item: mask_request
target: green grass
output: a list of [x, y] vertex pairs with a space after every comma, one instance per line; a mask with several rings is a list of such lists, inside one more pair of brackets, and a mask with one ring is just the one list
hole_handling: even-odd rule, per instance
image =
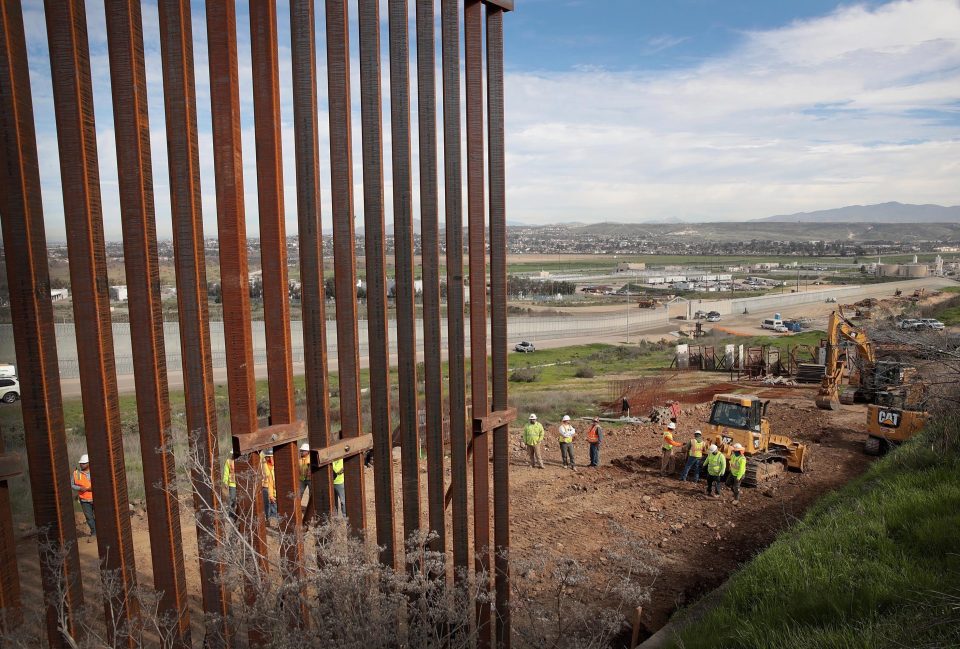
[[960, 555], [957, 551], [957, 531], [960, 527], [960, 418], [941, 419], [928, 430], [872, 466], [864, 475], [819, 501], [798, 524], [733, 576], [717, 605], [700, 620], [680, 632], [676, 647], [691, 649], [722, 646], [750, 649], [784, 649], [960, 646]]
[[943, 292], [948, 293], [960, 293], [960, 286], [948, 286], [950, 287], [946, 287], [939, 289]]

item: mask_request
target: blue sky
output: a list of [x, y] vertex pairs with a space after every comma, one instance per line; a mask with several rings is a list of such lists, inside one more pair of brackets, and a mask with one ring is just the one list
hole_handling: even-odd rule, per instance
[[[888, 201], [958, 204], [960, 196], [960, 0], [905, 0], [864, 2], [752, 0], [517, 0], [517, 11], [506, 17], [508, 217], [513, 222], [700, 220], [740, 220], [777, 214]], [[63, 240], [62, 204], [42, 0], [24, 0], [48, 239]], [[105, 225], [108, 238], [119, 239], [120, 231], [110, 89], [102, 0], [87, 1]], [[170, 221], [156, 3], [143, 2], [158, 235], [170, 237]], [[217, 235], [203, 3], [194, 2], [194, 29], [204, 217], [207, 237]], [[256, 179], [246, 2], [238, 3], [238, 42], [240, 63], [247, 226], [251, 236], [257, 233]], [[288, 232], [297, 232], [289, 58], [289, 8], [286, 0], [278, 0], [285, 199]], [[322, 10], [319, 19], [321, 162], [325, 221], [329, 214], [329, 177]], [[383, 76], [387, 221], [392, 221], [390, 197], [388, 76], [385, 58]], [[355, 193], [358, 215], [362, 218], [359, 115], [355, 104]], [[416, 164], [416, 119], [412, 145]]]

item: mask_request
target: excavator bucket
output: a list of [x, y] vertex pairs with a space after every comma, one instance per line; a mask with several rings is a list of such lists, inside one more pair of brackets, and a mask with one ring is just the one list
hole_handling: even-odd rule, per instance
[[840, 401], [837, 395], [821, 395], [816, 398], [815, 404], [818, 408], [824, 410], [830, 410], [835, 411], [840, 409]]

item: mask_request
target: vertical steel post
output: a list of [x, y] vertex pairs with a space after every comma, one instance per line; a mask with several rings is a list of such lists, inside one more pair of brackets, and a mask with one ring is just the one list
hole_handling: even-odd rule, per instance
[[458, 0], [441, 0], [443, 99], [443, 124], [447, 301], [448, 355], [451, 463], [452, 520], [454, 567], [458, 578], [463, 577], [469, 569], [469, 552], [467, 467], [466, 391], [464, 353], [465, 342], [464, 321], [462, 178], [460, 64], [460, 37]]
[[[22, 12], [20, 0], [5, 0], [0, 3], [0, 204], [17, 364], [20, 373], [21, 405], [30, 478], [33, 496], [34, 521], [38, 529], [43, 530], [51, 545], [39, 545], [40, 572], [43, 585], [48, 643], [51, 648], [67, 646], [57, 628], [63, 624], [67, 633], [76, 637], [79, 631], [75, 615], [83, 602], [70, 477], [63, 419], [61, 392], [52, 311], [36, 139]], [[64, 607], [62, 620], [50, 602], [54, 593], [62, 593]], [[4, 563], [2, 591], [8, 593], [6, 579], [15, 579], [16, 572]]]
[[190, 624], [186, 578], [184, 569], [174, 455], [172, 443], [158, 265], [149, 125], [140, 4], [135, 0], [108, 0], [105, 4], [106, 22], [112, 89], [126, 278], [129, 294], [129, 308], [139, 429], [155, 589], [162, 593], [158, 611], [171, 620], [174, 646], [190, 647]]
[[368, 346], [371, 420], [374, 443], [374, 482], [376, 509], [377, 544], [382, 548], [381, 563], [396, 567], [394, 489], [390, 395], [389, 333], [387, 313], [386, 264], [384, 213], [380, 24], [379, 0], [358, 0], [364, 204], [364, 246], [367, 284]]
[[419, 471], [419, 425], [417, 395], [416, 320], [414, 279], [412, 201], [411, 189], [408, 21], [407, 0], [389, 0], [388, 4], [391, 120], [395, 274], [395, 298], [397, 325], [397, 343], [402, 492], [404, 531], [404, 541], [421, 527]]
[[[507, 354], [507, 259], [505, 184], [503, 43], [503, 8], [488, 4], [486, 8], [489, 198], [491, 314], [492, 398], [492, 410], [499, 411], [508, 409]], [[509, 649], [511, 642], [510, 587], [508, 554], [510, 541], [509, 516], [509, 426], [505, 424], [493, 430], [495, 608], [496, 612], [496, 646], [502, 649]]]
[[[255, 433], [257, 428], [255, 388], [250, 317], [245, 219], [244, 210], [235, 6], [234, 0], [209, 0], [206, 5], [210, 76], [211, 106], [219, 238], [219, 248], [231, 431], [234, 438]], [[236, 459], [235, 463], [237, 484], [239, 519], [252, 549], [252, 569], [265, 572], [267, 551], [261, 489], [260, 459], [256, 452]], [[255, 579], [246, 583], [246, 599], [251, 603], [256, 600]], [[262, 639], [257, 628], [249, 628], [250, 644], [257, 644]]]
[[[303, 317], [304, 352], [308, 439], [312, 448], [327, 447], [330, 442], [330, 415], [324, 283], [324, 269], [320, 198], [316, 44], [314, 0], [291, 0], [291, 27], [295, 156], [297, 184], [297, 200], [301, 273], [301, 306]], [[331, 510], [331, 486], [329, 465], [311, 470], [309, 511], [318, 516], [328, 515]]]
[[423, 275], [423, 320], [426, 429], [429, 528], [438, 535], [432, 547], [435, 551], [446, 552], [444, 492], [443, 405], [442, 396], [440, 309], [437, 141], [436, 128], [435, 17], [433, 0], [416, 0], [416, 12], [420, 183], [421, 229], [421, 248]]
[[203, 609], [206, 615], [205, 646], [216, 648], [227, 646], [230, 638], [225, 622], [229, 610], [224, 566], [215, 559], [223, 537], [222, 520], [214, 513], [220, 510], [217, 427], [208, 310], [201, 198], [199, 152], [190, 0], [159, 0], [159, 14], [168, 162], [182, 365], [188, 442], [192, 459], [191, 472], [197, 516], [197, 539]]
[[[295, 419], [285, 219], [283, 192], [276, 0], [253, 0], [250, 4], [251, 54], [253, 81], [257, 176], [266, 345], [271, 424], [291, 424]], [[299, 485], [299, 453], [296, 443], [288, 442], [275, 448], [276, 492], [285, 571], [294, 579], [302, 575], [303, 540]], [[290, 610], [293, 619], [301, 620], [305, 617]]]
[[[12, 512], [9, 492], [10, 484], [8, 480], [0, 478], [0, 571], [0, 630], [0, 638], [23, 624], [23, 614], [19, 574], [16, 558], [16, 545], [14, 536]], [[0, 455], [4, 454], [5, 448], [2, 433], [0, 433]]]
[[[482, 0], [464, 0], [464, 27], [466, 95], [467, 165], [469, 247], [471, 396], [473, 418], [481, 418], [489, 413], [487, 386], [486, 283], [486, 228], [484, 202], [483, 81]], [[490, 558], [489, 462], [489, 433], [481, 432], [473, 436], [473, 468], [475, 571], [489, 576]], [[484, 598], [477, 603], [478, 629], [478, 644], [481, 648], [490, 646], [490, 605]], [[486, 590], [488, 582], [480, 585]]]
[[[83, 405], [98, 533], [98, 550], [103, 569], [115, 575], [116, 588], [104, 607], [107, 619], [133, 622], [138, 614], [135, 595], [136, 571], [132, 542], [121, 427], [118, 405], [99, 180], [95, 125], [84, 4], [82, 0], [45, 0], [45, 13], [50, 54], [72, 291]], [[133, 637], [127, 637], [122, 642], [132, 645]]]
[[[337, 338], [342, 437], [349, 438], [360, 435], [361, 422], [359, 375], [359, 352], [357, 323], [356, 272], [352, 162], [349, 26], [347, 0], [326, 0], [326, 27], [331, 166], [331, 194], [333, 225]], [[363, 459], [362, 455], [353, 455], [344, 460], [346, 510], [353, 532], [362, 534], [365, 524], [365, 509]]]

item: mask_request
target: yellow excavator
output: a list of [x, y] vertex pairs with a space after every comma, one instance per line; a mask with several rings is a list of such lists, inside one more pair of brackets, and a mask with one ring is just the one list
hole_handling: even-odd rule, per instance
[[[817, 407], [827, 410], [839, 410], [841, 401], [851, 403], [858, 401], [867, 403], [867, 438], [864, 451], [872, 455], [879, 455], [887, 451], [891, 446], [905, 441], [921, 430], [929, 416], [925, 410], [926, 388], [917, 376], [916, 368], [894, 361], [878, 361], [874, 347], [866, 333], [845, 317], [841, 309], [832, 313], [829, 321], [825, 373], [816, 401]], [[857, 350], [857, 360], [848, 382], [856, 389], [841, 394], [844, 372], [849, 360], [847, 348], [843, 345], [844, 341]]]
[[755, 486], [760, 482], [782, 472], [787, 468], [803, 472], [807, 447], [785, 436], [770, 433], [770, 423], [765, 415], [769, 401], [763, 401], [755, 395], [719, 394], [714, 396], [710, 418], [704, 430], [705, 441], [716, 444], [729, 459], [734, 444], [740, 443], [748, 459], [747, 471], [741, 483], [745, 486]]

